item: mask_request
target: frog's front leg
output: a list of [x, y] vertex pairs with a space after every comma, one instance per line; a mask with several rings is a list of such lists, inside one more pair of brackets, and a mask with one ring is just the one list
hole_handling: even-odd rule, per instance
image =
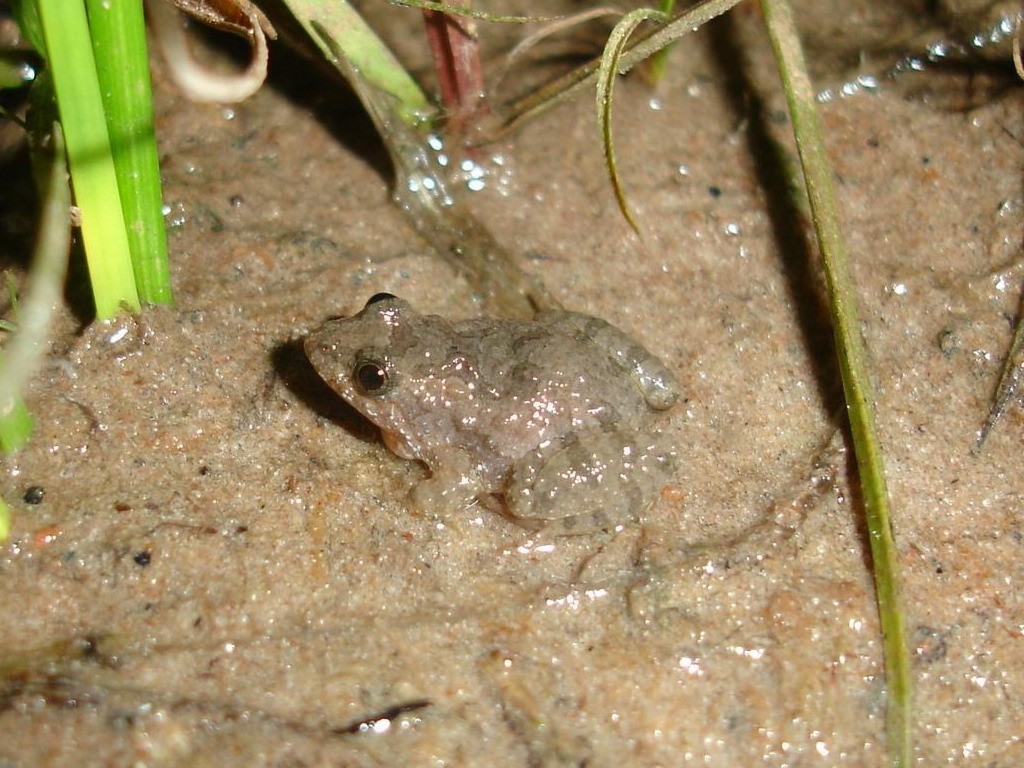
[[469, 454], [463, 451], [453, 450], [446, 452], [430, 465], [430, 476], [418, 483], [411, 493], [411, 503], [419, 511], [446, 517], [463, 512], [485, 491], [484, 484], [475, 462]]
[[515, 464], [505, 496], [507, 510], [519, 523], [557, 535], [580, 534], [612, 529], [620, 524], [636, 520], [672, 475], [676, 465], [675, 453], [663, 436], [596, 428], [576, 434], [574, 439], [547, 445], [534, 450]]

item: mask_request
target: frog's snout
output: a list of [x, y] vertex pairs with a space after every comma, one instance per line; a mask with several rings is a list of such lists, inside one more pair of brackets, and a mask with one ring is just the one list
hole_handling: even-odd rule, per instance
[[331, 340], [329, 334], [322, 333], [323, 329], [319, 329], [306, 336], [303, 342], [304, 352], [316, 370], [322, 374], [325, 364], [332, 359], [336, 359], [338, 352], [337, 343]]

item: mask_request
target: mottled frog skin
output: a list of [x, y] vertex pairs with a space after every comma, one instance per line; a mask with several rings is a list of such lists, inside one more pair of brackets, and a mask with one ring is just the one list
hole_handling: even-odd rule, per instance
[[671, 407], [679, 397], [677, 381], [661, 361], [614, 326], [591, 316], [563, 311], [545, 311], [532, 320], [480, 319], [452, 323], [436, 315], [422, 315], [391, 294], [378, 294], [354, 317], [330, 320], [306, 338], [305, 351], [316, 370], [339, 395], [381, 429], [385, 443], [396, 455], [425, 462], [432, 474], [414, 490], [414, 502], [428, 512], [447, 514], [466, 508], [476, 500], [502, 510], [527, 527], [570, 533], [609, 529], [638, 515], [670, 478], [675, 466], [675, 452], [651, 426], [654, 415]]

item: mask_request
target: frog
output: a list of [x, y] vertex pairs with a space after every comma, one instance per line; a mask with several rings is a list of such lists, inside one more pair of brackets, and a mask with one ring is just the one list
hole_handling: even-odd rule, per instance
[[680, 385], [665, 363], [618, 328], [600, 318], [562, 309], [543, 310], [531, 320], [480, 318], [452, 322], [436, 314], [423, 314], [392, 293], [377, 293], [353, 316], [330, 319], [305, 337], [304, 350], [313, 368], [331, 389], [379, 429], [384, 443], [398, 457], [423, 463], [431, 473], [411, 491], [414, 507], [446, 516], [479, 503], [529, 529], [565, 534], [616, 530], [637, 519], [669, 481], [677, 467], [677, 450], [656, 426], [658, 414], [671, 408], [680, 397]]

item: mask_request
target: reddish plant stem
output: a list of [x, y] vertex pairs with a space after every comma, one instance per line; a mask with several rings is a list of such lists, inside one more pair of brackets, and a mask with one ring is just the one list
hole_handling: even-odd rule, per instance
[[483, 109], [484, 84], [475, 22], [471, 19], [455, 17], [436, 11], [423, 11], [426, 33], [436, 68], [443, 104], [450, 117], [450, 128], [459, 133], [463, 131], [472, 118], [478, 117]]

